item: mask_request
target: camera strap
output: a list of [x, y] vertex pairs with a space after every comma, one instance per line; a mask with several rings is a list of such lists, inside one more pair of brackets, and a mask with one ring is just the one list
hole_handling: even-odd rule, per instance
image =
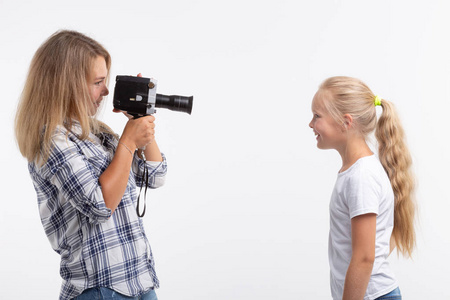
[[[145, 214], [146, 208], [146, 195], [148, 187], [149, 180], [148, 167], [145, 163], [143, 163], [145, 164], [143, 173], [141, 185], [137, 201], [136, 212], [138, 216], [142, 218]], [[142, 215], [139, 210], [140, 204], [140, 198], [142, 194], [142, 189], [145, 184], [144, 196], [144, 200], [143, 198], [144, 203], [144, 207], [142, 213]], [[142, 155], [144, 162], [147, 161], [144, 154], [142, 150]]]

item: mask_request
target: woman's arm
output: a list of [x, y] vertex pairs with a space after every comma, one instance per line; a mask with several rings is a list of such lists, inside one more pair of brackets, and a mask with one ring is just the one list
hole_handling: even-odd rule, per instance
[[[128, 182], [133, 156], [123, 144], [119, 144], [111, 163], [105, 171], [100, 175], [99, 179], [105, 204], [113, 213], [119, 204], [123, 196]], [[128, 148], [133, 149], [131, 145]]]
[[[146, 161], [150, 161], [159, 162], [163, 161], [163, 159], [160, 151], [156, 141], [154, 138], [153, 141], [149, 144], [145, 146], [144, 154], [145, 156]], [[140, 158], [144, 158], [142, 156], [142, 151], [140, 148], [138, 151], [138, 155]]]
[[137, 148], [141, 148], [148, 144], [153, 142], [154, 138], [154, 116], [147, 116], [137, 119], [130, 119], [126, 125], [111, 163], [100, 176], [99, 179], [105, 204], [112, 212], [116, 209], [120, 202], [127, 186], [134, 154], [134, 150]]
[[362, 300], [364, 297], [372, 271], [375, 258], [376, 219], [376, 214], [366, 214], [354, 217], [351, 221], [352, 239], [352, 257], [347, 271], [344, 288], [343, 300]]

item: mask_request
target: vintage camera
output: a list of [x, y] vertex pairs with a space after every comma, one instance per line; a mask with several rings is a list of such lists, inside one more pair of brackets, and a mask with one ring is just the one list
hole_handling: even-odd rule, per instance
[[[124, 111], [136, 118], [153, 114], [156, 112], [156, 107], [170, 109], [170, 110], [183, 112], [191, 114], [193, 101], [193, 96], [188, 97], [184, 96], [174, 95], [169, 96], [156, 93], [157, 81], [153, 79], [141, 77], [126, 76], [118, 75], [116, 78], [116, 82], [114, 90], [113, 106], [117, 109]], [[144, 200], [144, 208], [142, 214], [139, 210], [140, 204], [140, 195], [137, 200], [136, 212], [139, 217], [143, 217], [145, 213], [145, 197]], [[148, 181], [149, 175], [146, 167], [143, 176]], [[144, 197], [146, 196], [147, 184], [142, 184], [146, 187], [145, 190]]]
[[137, 118], [155, 113], [157, 108], [165, 108], [170, 110], [183, 112], [191, 114], [193, 102], [193, 96], [188, 97], [176, 95], [164, 95], [156, 93], [157, 83], [156, 79], [150, 78], [118, 75], [116, 78], [116, 82], [114, 92], [113, 104], [114, 108], [124, 111]]

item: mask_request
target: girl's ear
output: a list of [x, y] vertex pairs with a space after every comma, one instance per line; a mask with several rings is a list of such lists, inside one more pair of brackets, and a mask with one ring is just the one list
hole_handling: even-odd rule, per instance
[[346, 114], [343, 116], [344, 120], [343, 127], [347, 130], [353, 127], [353, 118], [350, 114]]

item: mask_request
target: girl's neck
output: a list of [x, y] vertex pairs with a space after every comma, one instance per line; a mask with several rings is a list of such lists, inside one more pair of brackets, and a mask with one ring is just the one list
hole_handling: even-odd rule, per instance
[[343, 172], [348, 169], [358, 160], [363, 157], [373, 155], [373, 153], [369, 147], [364, 139], [361, 138], [349, 139], [346, 144], [342, 149], [338, 150], [341, 156], [342, 160], [342, 166], [339, 173]]

